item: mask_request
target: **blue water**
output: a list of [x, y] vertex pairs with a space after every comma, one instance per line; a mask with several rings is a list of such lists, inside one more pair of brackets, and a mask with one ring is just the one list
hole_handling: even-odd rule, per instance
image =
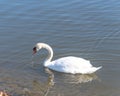
[[[60, 0], [36, 0], [22, 1], [12, 0], [14, 1], [6, 0], [0, 0], [0, 55], [0, 90], [5, 90], [10, 93], [14, 96], [23, 96], [23, 94], [30, 96], [66, 96], [120, 96], [120, 74], [119, 76], [120, 70], [119, 58], [120, 56], [120, 2], [119, 0], [111, 0], [107, 1], [103, 0], [92, 0], [94, 1], [86, 0], [87, 1], [79, 0], [70, 1]], [[62, 57], [71, 55], [81, 57], [90, 60], [94, 66], [103, 66], [103, 68], [94, 74], [90, 75], [74, 75], [66, 74], [55, 72], [46, 72], [46, 69], [42, 66], [43, 62], [47, 55], [46, 50], [42, 50], [34, 56], [32, 56], [32, 49], [37, 42], [43, 42], [51, 45], [54, 51], [54, 55], [53, 60]]]

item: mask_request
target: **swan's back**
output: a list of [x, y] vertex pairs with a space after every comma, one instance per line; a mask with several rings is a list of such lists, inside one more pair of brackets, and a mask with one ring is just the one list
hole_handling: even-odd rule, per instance
[[66, 73], [70, 73], [74, 74], [78, 73], [85, 74], [90, 74], [94, 72], [99, 69], [101, 68], [99, 67], [97, 68], [92, 66], [90, 63], [91, 62], [82, 58], [75, 57], [71, 56], [67, 57], [64, 57], [48, 63], [43, 64], [46, 66], [44, 67], [47, 67], [53, 70]]

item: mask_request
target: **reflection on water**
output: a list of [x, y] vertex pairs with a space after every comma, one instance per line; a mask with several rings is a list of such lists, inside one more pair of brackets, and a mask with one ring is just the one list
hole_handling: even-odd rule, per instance
[[[73, 74], [65, 74], [65, 73], [59, 73], [59, 72], [56, 72], [54, 71], [53, 73], [50, 69], [46, 68], [46, 70], [48, 74], [51, 74], [52, 78], [55, 76], [55, 82], [57, 82], [58, 83], [60, 81], [61, 82], [67, 83], [70, 84], [70, 83], [73, 83], [73, 84], [80, 84], [81, 83], [82, 84], [82, 83], [87, 83], [87, 82], [90, 82], [94, 80], [99, 80], [97, 75], [94, 73], [94, 74], [75, 74], [73, 75]], [[54, 74], [54, 73], [56, 73]], [[58, 76], [57, 76], [58, 75]], [[58, 78], [57, 77], [58, 77]], [[57, 81], [58, 80], [58, 81]]]
[[[32, 84], [33, 85], [32, 90], [30, 90], [26, 88], [24, 88], [23, 92], [24, 90], [24, 95], [30, 96], [34, 96], [32, 95], [37, 96], [48, 96], [49, 94], [50, 89], [53, 89], [51, 88], [55, 89], [53, 88], [54, 86], [54, 85], [58, 83], [58, 82], [59, 81], [61, 82], [69, 84], [76, 84], [74, 85], [79, 84], [90, 82], [97, 79], [97, 76], [94, 74], [83, 75], [81, 74], [74, 75], [70, 74], [59, 73], [55, 73], [57, 75], [62, 74], [64, 78], [62, 78], [63, 80], [57, 80], [59, 79], [58, 78], [56, 79], [57, 81], [53, 80], [57, 77], [54, 77], [54, 73], [55, 72], [53, 72], [47, 68], [45, 68], [45, 72], [48, 73], [48, 77], [47, 81], [43, 83], [37, 80], [34, 80]], [[59, 93], [58, 95], [60, 95]]]
[[[16, 75], [14, 78], [10, 76], [9, 75], [9, 70], [0, 70], [3, 72], [5, 72], [3, 73], [7, 75], [1, 77], [3, 78], [0, 78], [0, 90], [3, 90], [10, 94], [12, 95], [10, 96], [19, 96], [17, 95], [24, 96], [47, 96], [48, 92], [49, 94], [50, 87], [51, 89], [53, 85], [54, 87], [54, 74], [53, 74], [48, 70], [46, 68], [46, 74], [47, 72], [48, 76], [44, 82], [40, 80], [34, 79], [29, 80], [29, 79], [26, 74], [23, 73], [23, 74], [24, 75], [22, 79], [21, 76], [19, 76], [16, 78], [15, 79]], [[15, 75], [13, 74], [17, 71], [15, 70], [11, 70], [11, 74]], [[22, 80], [24, 77], [24, 83]], [[22, 81], [23, 85], [21, 83]]]
[[59, 83], [59, 82], [71, 84], [71, 83], [74, 84], [80, 84], [90, 82], [94, 80], [99, 80], [98, 76], [94, 73], [95, 74], [73, 74], [75, 75], [71, 74], [68, 74], [56, 72], [55, 72], [56, 71], [52, 72], [54, 74], [55, 73], [55, 78], [55, 82]]
[[65, 78], [69, 78], [64, 81], [64, 82], [68, 83], [72, 83], [77, 84], [90, 82], [97, 79], [97, 76], [94, 74], [90, 74], [82, 75], [84, 74], [81, 74], [77, 75], [70, 75]]
[[32, 85], [33, 85], [31, 92], [29, 89], [26, 88], [22, 91], [24, 91], [24, 95], [27, 96], [25, 95], [30, 96], [47, 96], [49, 92], [50, 88], [52, 88], [53, 84], [54, 86], [54, 80], [53, 82], [54, 78], [54, 74], [51, 74], [51, 72], [46, 70], [48, 72], [46, 73], [50, 73], [49, 74], [47, 81], [44, 83], [40, 82], [42, 83], [38, 82], [40, 81], [34, 80]]

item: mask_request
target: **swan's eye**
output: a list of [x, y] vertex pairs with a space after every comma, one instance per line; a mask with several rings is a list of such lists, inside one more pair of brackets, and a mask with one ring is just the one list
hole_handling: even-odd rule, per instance
[[37, 48], [35, 46], [33, 49], [33, 53], [34, 55], [37, 51]]

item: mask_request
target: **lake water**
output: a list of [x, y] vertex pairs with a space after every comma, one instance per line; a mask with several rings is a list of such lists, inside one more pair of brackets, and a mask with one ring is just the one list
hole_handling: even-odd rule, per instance
[[[29, 0], [25, 1], [9, 0], [1, 0], [0, 7], [0, 66], [0, 90], [5, 90], [14, 96], [76, 96], [120, 96], [120, 60], [120, 0], [108, 0], [110, 1], [102, 0], [66, 0]], [[53, 60], [62, 57], [71, 55], [84, 58], [90, 60], [94, 66], [103, 66], [103, 68], [94, 74], [88, 75], [77, 75], [65, 74], [57, 72], [52, 72], [48, 69], [46, 69], [42, 66], [43, 62], [47, 55], [46, 50], [42, 50], [34, 56], [32, 56], [32, 49], [37, 42], [43, 42], [51, 45], [54, 51], [54, 55]]]

